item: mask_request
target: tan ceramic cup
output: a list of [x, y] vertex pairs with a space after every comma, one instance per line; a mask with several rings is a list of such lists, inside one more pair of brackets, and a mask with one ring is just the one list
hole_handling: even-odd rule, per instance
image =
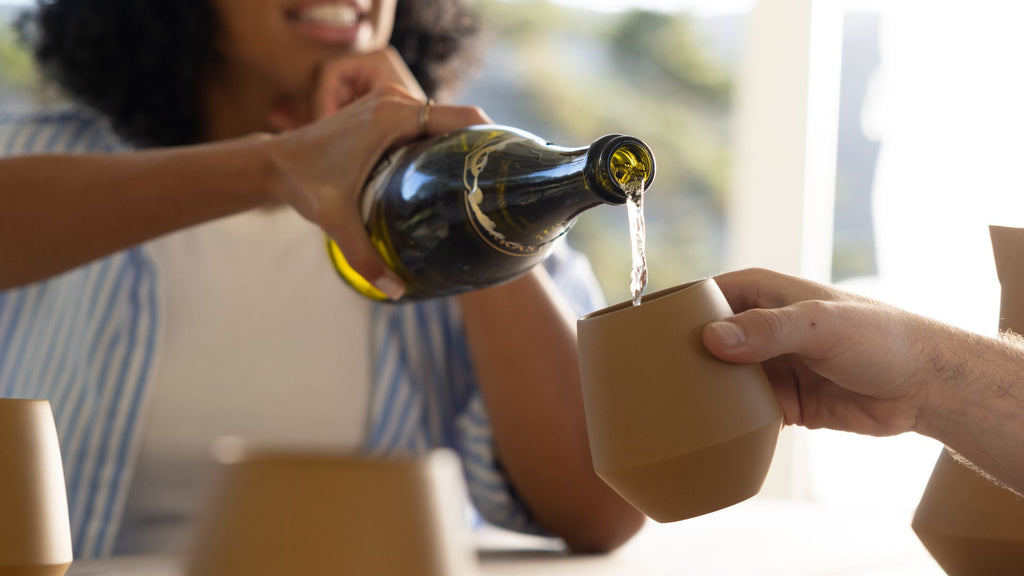
[[949, 576], [1018, 576], [1024, 573], [1024, 502], [1015, 494], [990, 482], [975, 471], [958, 462], [943, 448], [913, 518], [912, 528], [931, 555]]
[[[912, 528], [936, 561], [949, 576], [1017, 576], [1024, 573], [1024, 500], [957, 462], [943, 449], [913, 517]], [[1024, 334], [1024, 271], [1019, 264], [1024, 256], [1024, 229], [995, 226], [990, 226], [990, 232], [997, 274], [1001, 285], [1000, 330]]]
[[0, 576], [63, 576], [73, 560], [65, 482], [59, 444], [50, 404], [45, 400], [2, 398], [0, 402]]
[[466, 491], [457, 456], [447, 450], [412, 459], [375, 460], [337, 453], [245, 450], [221, 463], [220, 475], [187, 565], [188, 576], [266, 576], [330, 574], [372, 574], [376, 576], [477, 576], [479, 568], [465, 518]]
[[627, 301], [589, 315], [577, 321], [584, 405], [595, 472], [633, 506], [658, 522], [679, 521], [736, 504], [760, 492], [773, 457], [783, 416], [761, 366], [728, 364], [711, 356], [703, 346], [701, 334], [706, 324], [734, 314], [715, 282], [708, 279], [652, 293], [638, 307]]

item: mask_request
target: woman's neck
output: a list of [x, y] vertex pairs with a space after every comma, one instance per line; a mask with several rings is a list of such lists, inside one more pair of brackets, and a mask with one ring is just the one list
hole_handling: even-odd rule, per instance
[[253, 133], [273, 131], [270, 114], [276, 100], [268, 86], [242, 80], [229, 74], [221, 74], [214, 70], [211, 75], [215, 80], [208, 83], [203, 95], [204, 125], [204, 140], [209, 141], [223, 140], [248, 135]]

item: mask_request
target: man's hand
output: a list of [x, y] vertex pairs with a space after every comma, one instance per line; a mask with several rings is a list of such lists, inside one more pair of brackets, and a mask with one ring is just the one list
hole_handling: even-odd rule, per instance
[[879, 436], [897, 434], [914, 429], [924, 394], [922, 382], [934, 372], [929, 358], [947, 331], [938, 323], [837, 289], [765, 270], [747, 270], [721, 275], [715, 279], [737, 314], [731, 318], [706, 326], [703, 336], [705, 345], [713, 355], [730, 362], [762, 362], [788, 422], [812, 428], [829, 428]]

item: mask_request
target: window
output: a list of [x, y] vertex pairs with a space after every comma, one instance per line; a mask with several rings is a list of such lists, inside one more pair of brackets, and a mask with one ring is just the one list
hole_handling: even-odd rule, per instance
[[[729, 267], [753, 265], [769, 266], [841, 286], [985, 335], [995, 335], [1000, 295], [987, 230], [989, 224], [1023, 225], [1024, 179], [1017, 167], [1022, 151], [1024, 81], [1018, 72], [1024, 41], [1017, 32], [1024, 19], [1024, 6], [999, 1], [893, 2], [886, 3], [762, 0], [752, 14], [748, 67], [743, 73], [737, 115], [736, 189], [730, 223], [734, 227]], [[787, 448], [793, 457], [794, 491], [819, 500], [863, 506], [879, 505], [910, 510], [916, 505], [940, 448], [936, 442], [913, 435], [879, 440], [835, 432], [797, 432]], [[870, 57], [877, 50], [877, 71]]]

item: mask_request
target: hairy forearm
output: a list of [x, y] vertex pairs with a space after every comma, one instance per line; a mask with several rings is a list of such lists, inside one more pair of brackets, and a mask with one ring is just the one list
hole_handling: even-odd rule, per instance
[[573, 550], [585, 552], [610, 550], [627, 540], [641, 527], [644, 518], [620, 498], [594, 474], [587, 437], [579, 379], [574, 316], [551, 295], [556, 292], [545, 272], [539, 268], [514, 283], [460, 296], [468, 337], [494, 431], [497, 453], [517, 490], [543, 527], [562, 537]]
[[0, 273], [0, 289], [40, 280], [109, 254], [172, 231], [265, 204], [268, 165], [263, 137], [257, 136], [223, 144], [104, 155], [54, 155], [14, 157], [0, 160]]
[[[938, 340], [929, 362], [933, 378], [930, 384], [929, 400], [923, 405], [919, 419], [918, 431], [939, 440], [999, 482], [1024, 495], [1024, 343], [1016, 336], [1000, 340], [971, 335], [964, 337], [957, 340]], [[936, 363], [939, 358], [943, 359], [941, 365]]]

